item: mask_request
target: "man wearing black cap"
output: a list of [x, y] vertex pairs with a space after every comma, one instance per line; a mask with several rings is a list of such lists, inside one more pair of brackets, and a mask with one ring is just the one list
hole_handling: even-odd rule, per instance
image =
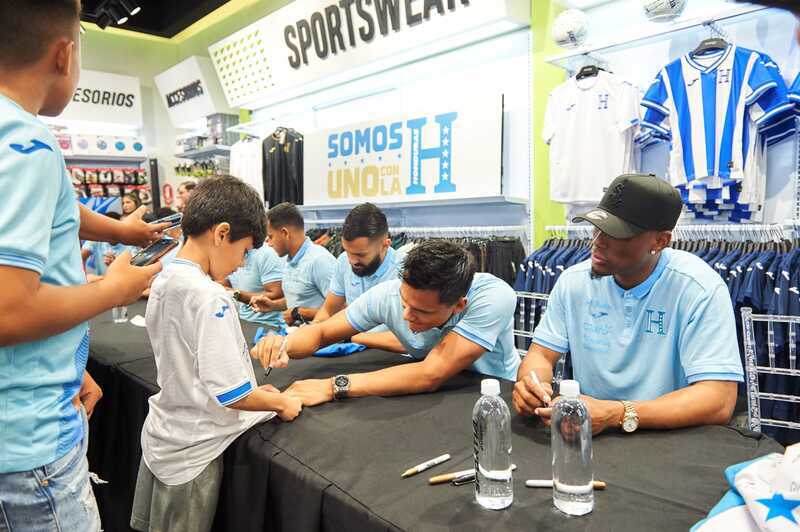
[[563, 354], [569, 352], [574, 374], [591, 414], [594, 434], [613, 427], [628, 433], [640, 428], [664, 429], [706, 424], [723, 424], [729, 422], [736, 402], [737, 383], [743, 380], [733, 310], [728, 291], [720, 276], [697, 256], [670, 248], [671, 233], [683, 209], [679, 193], [667, 183], [653, 175], [622, 175], [612, 182], [597, 208], [573, 220], [589, 222], [596, 227], [591, 259], [564, 271], [553, 289], [544, 318], [534, 332], [533, 343], [519, 370], [513, 397], [514, 408], [522, 415], [537, 415], [550, 424], [553, 368]]

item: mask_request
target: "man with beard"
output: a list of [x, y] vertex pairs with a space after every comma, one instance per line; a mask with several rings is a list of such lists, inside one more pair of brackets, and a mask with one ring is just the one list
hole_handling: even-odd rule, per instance
[[[366, 291], [383, 282], [397, 279], [403, 257], [392, 248], [386, 216], [377, 206], [371, 203], [364, 203], [353, 208], [346, 218], [342, 230], [342, 245], [344, 252], [339, 255], [326, 300], [315, 317], [314, 323], [321, 323], [347, 307]], [[375, 329], [368, 335], [356, 335], [353, 340], [371, 347], [394, 351], [403, 351], [402, 347], [393, 335], [382, 326]]]
[[589, 222], [596, 227], [591, 259], [566, 270], [555, 284], [543, 320], [535, 330], [532, 345], [518, 371], [512, 405], [521, 415], [537, 415], [549, 426], [553, 396], [553, 367], [567, 352], [591, 416], [594, 434], [613, 428], [629, 434], [638, 428], [667, 429], [707, 424], [729, 423], [736, 403], [737, 383], [744, 380], [738, 349], [734, 313], [728, 290], [720, 276], [696, 255], [670, 248], [671, 234], [683, 208], [679, 193], [664, 181], [652, 175], [623, 175], [612, 181], [598, 208], [572, 220]]

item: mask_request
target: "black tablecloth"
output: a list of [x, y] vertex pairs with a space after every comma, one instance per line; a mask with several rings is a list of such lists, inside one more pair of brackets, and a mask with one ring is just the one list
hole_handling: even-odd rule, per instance
[[[293, 424], [273, 420], [247, 431], [226, 451], [224, 480], [214, 530], [224, 531], [409, 530], [630, 530], [685, 530], [703, 517], [727, 490], [722, 471], [726, 466], [772, 452], [782, 452], [782, 447], [769, 438], [728, 427], [707, 427], [665, 432], [641, 431], [633, 435], [605, 434], [594, 438], [594, 477], [609, 482], [608, 490], [596, 493], [594, 512], [585, 518], [566, 518], [553, 510], [550, 490], [525, 488], [524, 479], [550, 477], [549, 433], [535, 420], [512, 417], [515, 504], [500, 513], [481, 509], [473, 501], [473, 486], [427, 486], [428, 476], [472, 467], [471, 410], [479, 395], [479, 376], [463, 372], [434, 394], [389, 398], [364, 398], [307, 408]], [[147, 396], [157, 391], [155, 365], [145, 330], [128, 324], [114, 325], [106, 315], [94, 321], [89, 368], [106, 393], [91, 421], [90, 466], [110, 484], [95, 488], [106, 530], [126, 530], [140, 453], [139, 435], [147, 409]], [[388, 353], [369, 351], [346, 358], [293, 361], [288, 369], [273, 370], [268, 381], [282, 389], [297, 378], [317, 378], [376, 369], [404, 359]], [[410, 479], [400, 479], [401, 471], [447, 451], [454, 457], [448, 462]], [[510, 403], [511, 383], [502, 382], [503, 397]], [[251, 340], [256, 326], [243, 324], [246, 336]], [[145, 312], [141, 306], [131, 308], [131, 315]], [[257, 371], [261, 384], [264, 372]]]

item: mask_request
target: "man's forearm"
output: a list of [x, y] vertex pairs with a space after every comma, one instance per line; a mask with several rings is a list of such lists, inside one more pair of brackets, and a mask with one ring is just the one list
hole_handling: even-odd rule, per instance
[[315, 319], [315, 317], [319, 310], [319, 308], [303, 307], [298, 307], [298, 311], [305, 320], [309, 322]]
[[415, 362], [391, 367], [368, 373], [356, 374], [349, 375], [350, 381], [350, 387], [349, 396], [354, 397], [407, 395], [435, 391], [441, 383], [440, 379], [427, 373], [423, 362]]
[[534, 371], [539, 379], [541, 383], [551, 383], [553, 379], [553, 368], [554, 364], [538, 351], [535, 345], [532, 351], [524, 358], [518, 370], [517, 379], [519, 380], [530, 373], [530, 371]]
[[121, 222], [95, 212], [81, 204], [79, 207], [80, 211], [80, 229], [79, 234], [81, 239], [99, 242], [107, 242], [116, 243], [121, 241], [120, 234]]
[[640, 428], [659, 429], [673, 429], [701, 425], [727, 424], [730, 420], [736, 403], [737, 384], [733, 382], [717, 381], [703, 381], [670, 393], [649, 401], [633, 402], [639, 416], [639, 424]]
[[384, 331], [375, 333], [361, 333], [353, 337], [351, 341], [367, 347], [371, 349], [378, 349], [398, 353], [406, 353], [406, 349], [391, 331]]
[[13, 308], [0, 308], [0, 345], [5, 346], [28, 342], [53, 336], [64, 332], [119, 304], [119, 296], [103, 280], [85, 285], [64, 287], [41, 283], [29, 297], [21, 298], [14, 302]]

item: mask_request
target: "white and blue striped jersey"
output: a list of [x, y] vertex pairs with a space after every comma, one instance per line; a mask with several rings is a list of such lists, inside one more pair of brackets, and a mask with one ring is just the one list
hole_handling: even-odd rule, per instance
[[791, 104], [776, 91], [778, 84], [756, 52], [730, 44], [725, 50], [701, 56], [685, 55], [662, 69], [645, 95], [642, 105], [647, 108], [641, 127], [652, 129], [655, 134], [672, 142], [669, 175], [673, 186], [691, 184], [693, 188], [719, 188], [723, 183], [740, 182], [744, 177], [746, 147], [744, 143], [750, 120], [761, 128], [788, 110]]

